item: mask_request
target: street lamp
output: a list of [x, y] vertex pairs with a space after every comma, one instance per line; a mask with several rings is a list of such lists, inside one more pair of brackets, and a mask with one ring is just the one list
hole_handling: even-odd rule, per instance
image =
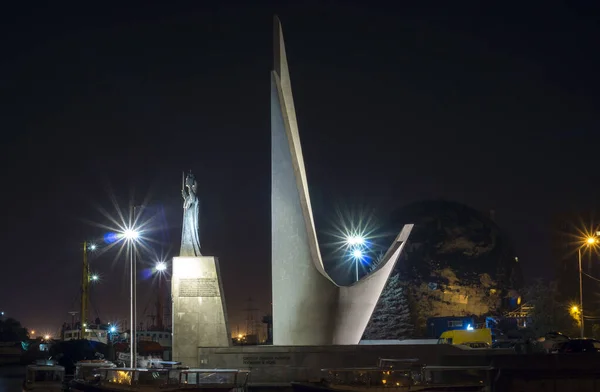
[[347, 244], [351, 246], [361, 246], [365, 244], [365, 238], [359, 235], [351, 235], [353, 236], [348, 236], [346, 240]]
[[350, 256], [354, 259], [355, 265], [355, 278], [357, 282], [359, 279], [359, 263], [362, 259], [364, 255], [362, 248], [365, 246], [366, 242], [365, 238], [361, 235], [354, 234], [346, 236], [346, 243], [349, 248], [350, 246]]
[[580, 337], [584, 339], [584, 314], [583, 301], [582, 278], [582, 248], [586, 246], [588, 247], [595, 246], [598, 241], [595, 236], [588, 236], [585, 240], [584, 244], [578, 248], [578, 258], [579, 280], [580, 302], [579, 306], [581, 322], [580, 325]]
[[124, 230], [121, 235], [127, 242], [130, 259], [130, 359], [130, 366], [135, 369], [136, 365], [136, 345], [135, 314], [136, 310], [135, 301], [136, 303], [135, 292], [136, 268], [134, 257], [134, 243], [139, 237], [139, 233], [135, 228], [131, 227]]
[[580, 310], [579, 309], [577, 305], [573, 305], [571, 308], [571, 312], [576, 313]]
[[164, 293], [163, 284], [164, 275], [166, 274], [167, 267], [167, 263], [163, 261], [158, 261], [155, 266], [155, 270], [157, 273], [158, 293], [158, 297], [156, 313], [156, 325], [155, 325], [158, 330], [163, 330], [164, 326], [163, 322], [164, 310], [164, 301], [166, 294]]
[[130, 229], [126, 229], [122, 234], [125, 239], [130, 241], [135, 240], [137, 240], [139, 237], [139, 232], [132, 228], [128, 228]]
[[359, 279], [359, 274], [358, 269], [359, 263], [362, 259], [363, 257], [363, 253], [361, 249], [356, 248], [352, 250], [351, 255], [355, 262], [355, 277], [357, 282]]

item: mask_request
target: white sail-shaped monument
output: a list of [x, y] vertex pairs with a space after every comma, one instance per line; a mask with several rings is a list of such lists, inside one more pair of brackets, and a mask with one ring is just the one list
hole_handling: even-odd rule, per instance
[[413, 225], [405, 225], [387, 252], [377, 269], [352, 285], [344, 287], [336, 285], [324, 269], [315, 228], [297, 122], [281, 25], [276, 16], [274, 26], [274, 69], [271, 73], [271, 171], [272, 259], [273, 329], [273, 344], [283, 346], [308, 345], [345, 345], [358, 344], [388, 279], [405, 245]]

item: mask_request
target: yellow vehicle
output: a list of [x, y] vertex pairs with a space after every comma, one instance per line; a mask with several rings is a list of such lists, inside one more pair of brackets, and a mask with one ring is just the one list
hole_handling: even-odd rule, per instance
[[462, 330], [452, 330], [443, 332], [438, 340], [438, 344], [451, 344], [456, 345], [468, 343], [481, 342], [486, 343], [491, 346], [492, 342], [492, 338], [491, 329], [487, 328], [482, 329]]

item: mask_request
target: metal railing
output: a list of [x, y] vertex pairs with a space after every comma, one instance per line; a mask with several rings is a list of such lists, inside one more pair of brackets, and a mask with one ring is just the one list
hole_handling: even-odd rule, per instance
[[455, 387], [479, 387], [483, 390], [490, 387], [493, 378], [494, 368], [490, 366], [427, 366], [415, 358], [403, 359], [396, 359], [380, 358], [377, 367], [338, 368], [321, 369], [327, 374], [324, 380], [329, 386], [348, 389], [366, 389], [373, 390], [384, 389], [388, 390], [392, 388], [400, 391], [419, 389], [425, 386], [432, 387], [450, 386]]

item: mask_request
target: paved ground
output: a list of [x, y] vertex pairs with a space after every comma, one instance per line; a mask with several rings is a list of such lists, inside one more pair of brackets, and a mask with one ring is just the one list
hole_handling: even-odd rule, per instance
[[0, 391], [5, 392], [22, 392], [22, 384], [24, 377], [25, 372], [23, 366], [8, 366], [0, 366]]

